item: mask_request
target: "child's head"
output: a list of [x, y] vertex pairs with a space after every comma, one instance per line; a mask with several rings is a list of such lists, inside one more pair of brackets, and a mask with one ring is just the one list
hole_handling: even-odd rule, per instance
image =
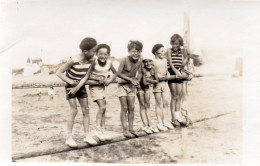
[[128, 51], [130, 55], [134, 60], [138, 60], [140, 58], [142, 51], [143, 46], [141, 42], [137, 40], [132, 41], [131, 39], [128, 44]]
[[172, 47], [175, 51], [179, 50], [182, 45], [183, 47], [183, 39], [179, 34], [175, 34], [171, 37], [170, 41], [170, 45], [171, 43]]
[[79, 46], [83, 53], [87, 58], [92, 58], [94, 55], [96, 51], [97, 46], [97, 42], [94, 38], [88, 37], [85, 38], [81, 41], [80, 46]]
[[106, 62], [108, 57], [110, 56], [110, 47], [106, 44], [99, 44], [97, 47], [96, 52], [97, 58], [98, 56], [98, 61], [101, 62]]
[[148, 69], [149, 70], [153, 68], [153, 60], [151, 59], [146, 58], [144, 59], [143, 60], [144, 68]]
[[163, 59], [165, 55], [165, 53], [164, 46], [161, 44], [155, 44], [152, 49], [152, 52], [155, 56], [157, 58]]

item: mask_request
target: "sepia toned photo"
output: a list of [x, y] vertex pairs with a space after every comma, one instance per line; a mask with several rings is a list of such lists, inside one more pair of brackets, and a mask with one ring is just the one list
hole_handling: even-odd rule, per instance
[[6, 33], [0, 52], [3, 56], [10, 57], [12, 70], [11, 95], [11, 161], [23, 163], [65, 162], [131, 164], [242, 164], [243, 152], [243, 104], [244, 48], [242, 40], [245, 25], [243, 11], [246, 2], [238, 1], [217, 1], [127, 0], [122, 1], [118, 0], [41, 0], [37, 1], [25, 0], [17, 1], [1, 1], [2, 10], [5, 15], [4, 29]]

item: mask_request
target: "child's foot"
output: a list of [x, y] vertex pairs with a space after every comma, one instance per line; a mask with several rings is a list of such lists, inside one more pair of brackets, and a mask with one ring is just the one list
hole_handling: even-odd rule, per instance
[[154, 132], [147, 126], [145, 126], [145, 128], [144, 126], [142, 130], [146, 132], [148, 134], [152, 134]]
[[177, 121], [179, 120], [174, 119], [176, 120], [174, 120], [171, 122], [172, 124], [175, 128], [180, 127], [181, 127], [181, 124]]
[[131, 134], [132, 134], [137, 137], [138, 137], [138, 133], [137, 135], [136, 131], [132, 130], [129, 130]]
[[105, 138], [105, 140], [109, 141], [113, 139], [112, 138], [103, 128], [102, 131], [102, 132]]
[[185, 117], [184, 116], [180, 116], [180, 118], [178, 118], [178, 122], [182, 125], [180, 126], [187, 127], [188, 125], [188, 123]]
[[94, 132], [96, 136], [97, 136], [100, 141], [106, 141], [106, 137], [105, 136], [101, 131], [97, 129], [98, 130], [94, 130], [96, 131]]
[[90, 136], [88, 134], [83, 140], [83, 142], [87, 143], [93, 146], [98, 145], [98, 142]]
[[150, 130], [151, 130], [155, 133], [156, 133], [160, 132], [157, 127], [151, 126], [150, 125]]
[[164, 125], [160, 123], [160, 124], [157, 125], [158, 129], [161, 131], [167, 131], [169, 129], [167, 127], [163, 126]]
[[72, 148], [77, 148], [78, 145], [77, 144], [73, 139], [71, 135], [67, 140], [66, 138], [65, 145], [66, 145]]
[[168, 123], [164, 123], [164, 126], [168, 128], [169, 129], [174, 129], [174, 126], [172, 124]]
[[136, 136], [134, 135], [127, 130], [123, 132], [123, 135], [127, 138], [134, 138]]

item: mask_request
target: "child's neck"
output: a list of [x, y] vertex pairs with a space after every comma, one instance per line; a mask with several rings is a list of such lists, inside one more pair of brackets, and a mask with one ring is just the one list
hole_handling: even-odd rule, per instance
[[152, 70], [152, 68], [148, 68], [144, 67], [145, 70], [150, 71]]
[[181, 50], [180, 46], [179, 49], [178, 47], [176, 51], [173, 47], [172, 50], [176, 52]]
[[138, 62], [139, 58], [136, 60], [134, 60], [129, 54], [129, 60], [134, 63]]
[[107, 60], [104, 62], [100, 62], [98, 59], [98, 64], [101, 66], [105, 66], [107, 62]]

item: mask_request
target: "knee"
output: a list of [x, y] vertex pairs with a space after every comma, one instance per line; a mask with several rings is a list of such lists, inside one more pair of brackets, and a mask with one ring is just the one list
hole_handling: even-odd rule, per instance
[[89, 108], [87, 107], [82, 107], [82, 111], [83, 117], [90, 115], [89, 114]]
[[70, 116], [71, 115], [74, 117], [77, 115], [78, 109], [76, 108], [71, 108]]
[[177, 95], [175, 94], [171, 94], [171, 100], [176, 100], [177, 99]]
[[134, 112], [134, 106], [129, 106], [128, 110], [129, 108], [129, 112]]
[[121, 111], [126, 112], [127, 112], [128, 108], [125, 104], [124, 106], [121, 106]]
[[99, 109], [102, 114], [105, 113], [106, 110], [106, 106], [101, 106]]
[[182, 94], [181, 93], [176, 95], [176, 100], [181, 100], [182, 98]]
[[145, 103], [145, 108], [150, 109], [150, 103]]

